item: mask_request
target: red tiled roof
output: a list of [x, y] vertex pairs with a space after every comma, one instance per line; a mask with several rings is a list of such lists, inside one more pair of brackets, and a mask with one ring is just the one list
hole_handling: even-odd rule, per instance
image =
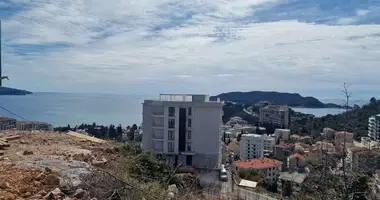
[[304, 161], [305, 157], [304, 156], [298, 153], [296, 153], [289, 156], [291, 158], [296, 158], [303, 159]]
[[341, 131], [339, 132], [334, 133], [337, 135], [345, 135], [343, 134], [349, 135], [353, 135], [353, 133]]
[[239, 168], [247, 168], [260, 169], [274, 167], [281, 165], [281, 162], [277, 160], [266, 158], [256, 158], [254, 159], [242, 160], [234, 162], [234, 165]]
[[304, 136], [299, 138], [300, 140], [309, 139], [314, 139], [310, 136]]

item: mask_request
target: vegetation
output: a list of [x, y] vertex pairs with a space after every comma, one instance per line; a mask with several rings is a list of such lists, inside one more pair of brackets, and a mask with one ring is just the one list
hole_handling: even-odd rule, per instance
[[212, 101], [219, 97], [222, 100], [227, 101], [244, 104], [251, 105], [261, 101], [268, 101], [280, 105], [287, 105], [295, 107], [321, 108], [341, 107], [341, 106], [334, 104], [329, 103], [325, 104], [321, 102], [317, 99], [313, 97], [303, 97], [297, 93], [286, 93], [272, 92], [254, 91], [249, 92], [235, 92], [223, 93], [216, 96], [211, 97]]
[[224, 123], [225, 123], [230, 120], [230, 118], [237, 116], [242, 118], [242, 119], [247, 121], [249, 124], [253, 124], [259, 121], [258, 117], [255, 117], [245, 112], [244, 111], [244, 107], [245, 105], [237, 103], [235, 104], [230, 102], [226, 102], [224, 106], [223, 105], [223, 110], [224, 114], [222, 118], [223, 122]]
[[360, 108], [352, 109], [344, 113], [336, 115], [328, 115], [323, 117], [317, 118], [311, 118], [303, 119], [303, 121], [294, 121], [291, 126], [292, 132], [302, 135], [314, 135], [313, 133], [319, 133], [324, 127], [328, 127], [338, 131], [341, 130], [345, 130], [345, 126], [347, 126], [347, 131], [350, 132], [356, 133], [355, 138], [358, 139], [363, 136], [367, 136], [368, 130], [368, 118], [372, 116], [380, 113], [380, 101], [372, 98], [370, 102]]
[[25, 90], [21, 90], [12, 88], [4, 87], [0, 87], [0, 95], [24, 95], [31, 94], [33, 93]]
[[[85, 130], [88, 134], [98, 138], [107, 139], [111, 139], [119, 141], [123, 141], [123, 134], [124, 132], [122, 127], [120, 123], [117, 127], [113, 125], [108, 126], [98, 125], [94, 122], [91, 126], [91, 124], [82, 124], [73, 128], [69, 125], [65, 127], [58, 127], [54, 128], [54, 131], [62, 132], [71, 131], [69, 130], [75, 131], [78, 129]], [[134, 140], [134, 134], [138, 127], [136, 124], [131, 125], [133, 126], [128, 126], [126, 132], [126, 134], [129, 140]]]

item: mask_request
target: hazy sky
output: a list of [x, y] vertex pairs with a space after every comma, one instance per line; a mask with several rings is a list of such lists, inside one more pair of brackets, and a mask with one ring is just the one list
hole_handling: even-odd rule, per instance
[[207, 93], [214, 94], [227, 91], [268, 90], [296, 92], [303, 94], [330, 97], [339, 92], [343, 82], [350, 83], [355, 94], [380, 93], [380, 2], [375, 0], [122, 0], [0, 0], [0, 17], [3, 21], [3, 74], [11, 76], [6, 86], [27, 89], [33, 91], [134, 93], [149, 94], [162, 92]]

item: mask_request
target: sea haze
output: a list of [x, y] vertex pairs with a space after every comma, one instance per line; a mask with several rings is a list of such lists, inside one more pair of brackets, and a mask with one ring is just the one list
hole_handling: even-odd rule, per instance
[[[20, 96], [0, 96], [0, 105], [9, 110], [31, 121], [41, 121], [50, 123], [56, 126], [77, 125], [83, 123], [91, 123], [95, 122], [102, 125], [119, 124], [125, 125], [138, 124], [142, 122], [142, 103], [144, 99], [157, 99], [159, 95], [126, 95], [104, 94], [55, 93], [36, 93], [32, 95]], [[320, 109], [298, 108], [293, 109], [297, 111], [315, 115], [319, 117], [329, 114], [337, 114], [345, 111], [341, 109]], [[0, 110], [0, 115], [4, 116], [13, 117], [19, 120], [21, 119], [1, 109]], [[331, 101], [322, 100], [325, 102], [340, 103], [341, 100]], [[366, 103], [361, 101], [358, 105]]]
[[[77, 125], [83, 123], [91, 123], [95, 122], [102, 125], [119, 124], [125, 125], [140, 124], [142, 120], [142, 102], [145, 99], [154, 97], [139, 95], [125, 95], [103, 94], [90, 94], [58, 93], [36, 93], [32, 95], [20, 96], [0, 96], [0, 105], [9, 110], [31, 121], [41, 121], [50, 123], [56, 126], [62, 125], [65, 126], [68, 124], [73, 125]], [[4, 116], [13, 117], [19, 120], [21, 119], [1, 109], [0, 111], [0, 115]]]

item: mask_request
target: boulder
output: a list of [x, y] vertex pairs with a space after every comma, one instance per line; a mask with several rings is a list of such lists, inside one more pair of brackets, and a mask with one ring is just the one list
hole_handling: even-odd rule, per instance
[[74, 197], [80, 199], [81, 199], [86, 195], [87, 191], [84, 190], [80, 188], [76, 190], [73, 196]]
[[32, 155], [33, 153], [33, 151], [29, 150], [25, 150], [23, 153], [23, 155]]
[[60, 179], [54, 174], [50, 174], [45, 177], [47, 178], [45, 178], [43, 183], [46, 185], [59, 185], [60, 183]]

